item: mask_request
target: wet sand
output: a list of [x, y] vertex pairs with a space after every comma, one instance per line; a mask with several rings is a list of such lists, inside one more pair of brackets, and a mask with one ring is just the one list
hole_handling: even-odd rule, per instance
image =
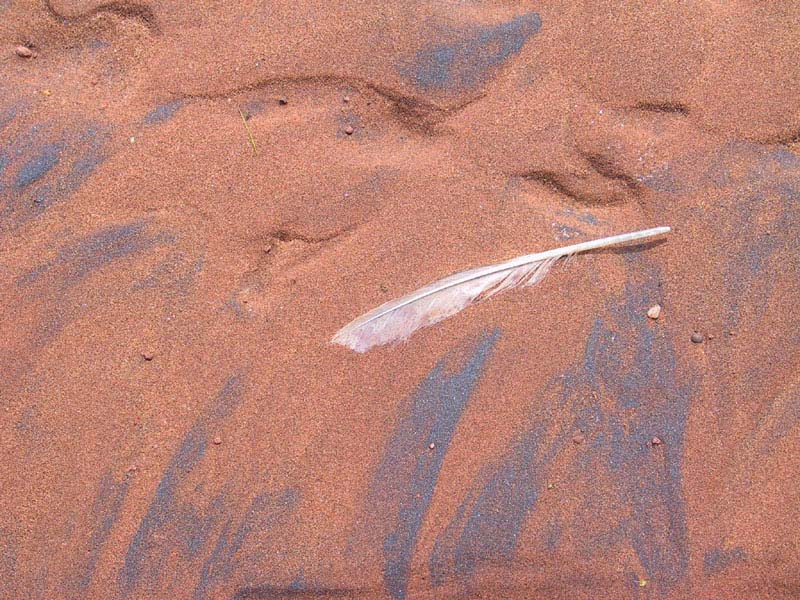
[[[800, 10], [789, 3], [705, 2], [281, 2], [0, 0], [0, 424], [0, 596], [11, 598], [800, 598], [800, 378], [800, 104]], [[359, 354], [328, 342], [339, 328], [365, 311], [452, 272], [570, 243], [665, 224], [674, 231], [659, 241], [584, 254], [557, 268], [536, 288], [506, 293], [414, 335], [408, 342]], [[646, 316], [654, 303], [663, 306], [657, 321]]]

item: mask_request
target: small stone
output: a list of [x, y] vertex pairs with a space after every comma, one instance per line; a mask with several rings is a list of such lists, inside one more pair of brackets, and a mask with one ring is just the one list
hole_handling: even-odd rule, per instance
[[579, 433], [573, 436], [572, 440], [575, 444], [579, 444], [583, 443], [585, 439], [583, 435]]
[[216, 436], [215, 438], [214, 436], [213, 443], [215, 445], [219, 445], [222, 443], [222, 439], [218, 436]]
[[435, 450], [435, 443], [431, 442], [429, 445], [429, 449], [433, 450], [434, 448]]
[[382, 293], [384, 293], [388, 292], [388, 288], [389, 289], [387, 285], [382, 283], [383, 284], [380, 284], [379, 288]]
[[47, 97], [51, 96], [52, 94], [51, 90], [47, 89], [41, 91], [42, 95], [46, 96]]
[[714, 335], [710, 333], [709, 333], [707, 337], [708, 340], [712, 340], [714, 339]]
[[153, 360], [154, 358], [154, 353], [151, 351], [146, 351], [141, 354], [141, 355], [144, 360], [149, 362]]
[[554, 486], [552, 483], [548, 483], [547, 485], [547, 489], [552, 490]]
[[653, 437], [651, 441], [651, 445], [655, 447], [655, 446], [659, 446], [664, 443], [663, 442], [659, 437], [655, 436], [656, 437]]
[[343, 98], [343, 102], [345, 103], [349, 103], [350, 101], [350, 100], [349, 96], [344, 96]]
[[661, 305], [656, 304], [648, 309], [647, 313], [647, 317], [654, 320], [659, 318], [661, 311]]
[[20, 45], [15, 48], [16, 55], [22, 58], [29, 58], [33, 57], [33, 51], [25, 45]]
[[277, 100], [279, 104], [284, 106], [288, 104], [288, 99], [285, 97], [281, 97]]
[[134, 473], [138, 470], [138, 466], [134, 464], [128, 467], [127, 470], [128, 473]]
[[691, 341], [696, 344], [699, 344], [704, 342], [705, 340], [705, 336], [701, 333], [696, 331], [692, 333], [691, 337]]
[[348, 125], [345, 129], [344, 131], [347, 135], [351, 135], [354, 133], [354, 129], [353, 127]]
[[640, 578], [638, 582], [638, 585], [641, 587], [646, 587], [648, 583], [648, 582], [646, 579]]

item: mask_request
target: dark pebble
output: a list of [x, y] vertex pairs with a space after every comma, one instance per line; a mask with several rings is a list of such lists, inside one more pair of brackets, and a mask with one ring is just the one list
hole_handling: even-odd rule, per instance
[[696, 331], [692, 333], [691, 337], [691, 341], [696, 344], [699, 344], [704, 342], [705, 341], [705, 337], [699, 332]]
[[347, 126], [344, 131], [347, 135], [352, 135], [354, 132], [354, 128], [351, 126]]
[[578, 433], [573, 436], [572, 440], [575, 444], [579, 444], [583, 443], [585, 438], [582, 434]]
[[278, 103], [281, 105], [287, 105], [288, 103], [288, 99], [285, 97], [281, 97], [278, 99]]
[[142, 354], [142, 358], [146, 361], [152, 361], [155, 355], [151, 352], [145, 352], [143, 353]]
[[653, 437], [651, 441], [652, 446], [660, 446], [663, 442], [660, 438], [656, 436], [657, 437]]

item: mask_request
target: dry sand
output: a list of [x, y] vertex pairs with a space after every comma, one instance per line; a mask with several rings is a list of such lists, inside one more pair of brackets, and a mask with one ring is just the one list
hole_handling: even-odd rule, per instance
[[[0, 0], [0, 453], [0, 585], [2, 598], [800, 598], [800, 360], [800, 8], [794, 2], [501, 1], [194, 1]], [[663, 241], [579, 256], [533, 289], [508, 293], [416, 334], [409, 342], [360, 355], [328, 343], [338, 328], [370, 308], [451, 272], [568, 243], [658, 225], [675, 228]], [[654, 303], [663, 307], [657, 321], [646, 316]]]

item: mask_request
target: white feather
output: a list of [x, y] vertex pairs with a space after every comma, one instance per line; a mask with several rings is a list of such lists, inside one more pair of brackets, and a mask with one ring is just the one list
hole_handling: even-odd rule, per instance
[[526, 255], [498, 264], [463, 271], [427, 285], [403, 297], [387, 302], [352, 321], [335, 334], [331, 342], [348, 347], [358, 352], [365, 352], [372, 347], [407, 339], [413, 332], [423, 327], [429, 326], [457, 313], [472, 304], [483, 301], [505, 290], [534, 285], [543, 279], [558, 260], [581, 252], [649, 237], [669, 232], [670, 227], [658, 227], [579, 243], [534, 254]]

